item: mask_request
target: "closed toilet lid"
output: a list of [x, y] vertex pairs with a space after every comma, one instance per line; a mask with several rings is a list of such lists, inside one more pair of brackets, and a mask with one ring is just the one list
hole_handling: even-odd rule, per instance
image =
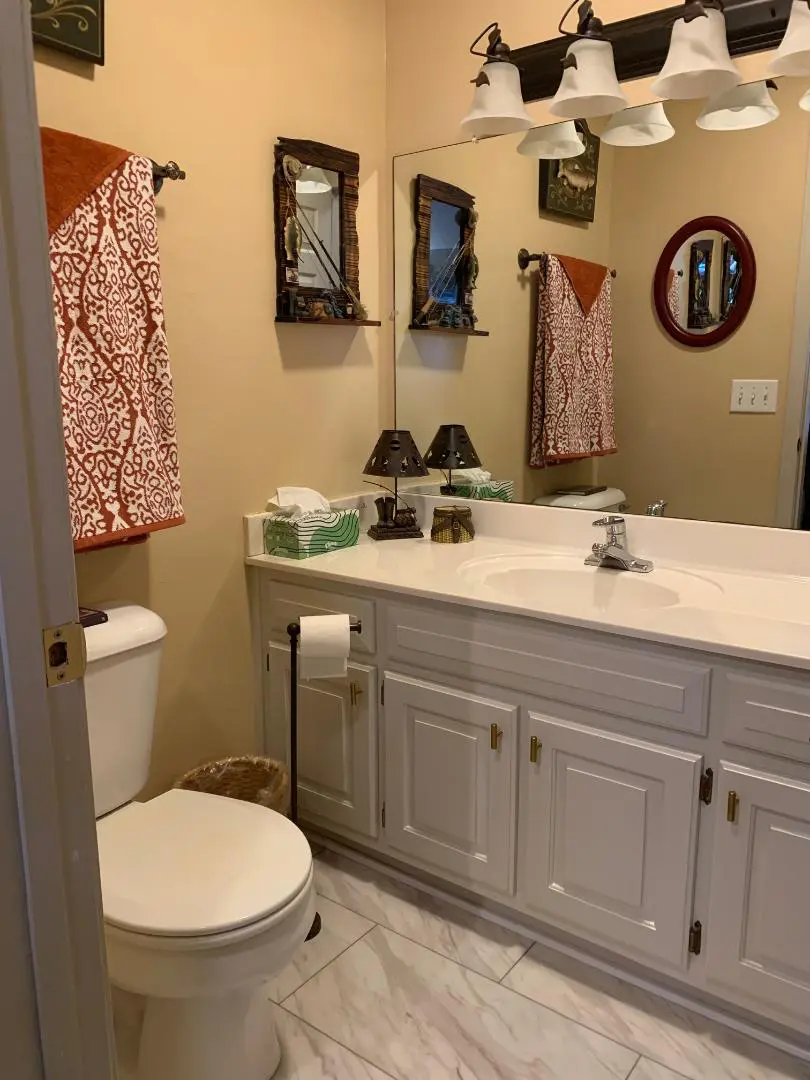
[[312, 866], [311, 850], [303, 833], [283, 815], [258, 805], [197, 792], [172, 790], [148, 802], [130, 804], [97, 822], [104, 920], [121, 928], [156, 936], [201, 936], [221, 933], [257, 922], [288, 905], [308, 885]]

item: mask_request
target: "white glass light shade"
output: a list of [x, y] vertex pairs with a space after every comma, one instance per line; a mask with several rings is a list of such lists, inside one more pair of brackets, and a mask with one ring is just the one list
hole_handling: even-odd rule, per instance
[[296, 189], [297, 193], [306, 194], [316, 194], [328, 192], [332, 190], [332, 185], [322, 169], [314, 166], [304, 168], [300, 178], [296, 182]]
[[475, 138], [494, 136], [526, 130], [531, 127], [531, 120], [523, 101], [518, 68], [509, 61], [493, 61], [485, 64], [482, 69], [489, 81], [476, 87], [471, 111], [463, 121], [461, 127], [465, 135]]
[[648, 105], [626, 109], [612, 116], [600, 137], [603, 142], [609, 145], [624, 147], [648, 146], [667, 141], [674, 136], [675, 131], [666, 114], [663, 103], [658, 102]]
[[532, 129], [526, 135], [518, 147], [518, 153], [530, 158], [548, 160], [559, 160], [568, 159], [581, 155], [585, 150], [585, 143], [576, 128], [573, 119], [556, 124]]
[[611, 42], [586, 38], [575, 41], [567, 50], [566, 57], [575, 56], [577, 65], [564, 68], [562, 79], [556, 94], [549, 107], [551, 115], [568, 119], [589, 118], [608, 115], [627, 106], [628, 102], [617, 79]]
[[799, 106], [803, 111], [810, 112], [810, 90], [808, 90], [801, 98], [799, 101]]
[[710, 99], [696, 121], [698, 127], [709, 131], [740, 130], [755, 128], [770, 123], [779, 116], [779, 110], [771, 98], [764, 80], [736, 87]]
[[712, 96], [739, 84], [741, 76], [730, 56], [727, 43], [725, 18], [722, 12], [713, 8], [707, 8], [705, 16], [699, 16], [688, 23], [678, 18], [673, 27], [667, 59], [660, 73], [650, 88], [654, 95], [675, 100], [693, 99]]
[[768, 74], [776, 75], [797, 76], [810, 75], [810, 9], [804, 0], [793, 0], [788, 25], [783, 40], [767, 67]]

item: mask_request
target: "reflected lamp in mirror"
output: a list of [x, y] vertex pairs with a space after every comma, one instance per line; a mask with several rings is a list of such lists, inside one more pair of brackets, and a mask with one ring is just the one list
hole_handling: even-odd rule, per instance
[[359, 274], [359, 244], [356, 221], [359, 198], [359, 155], [317, 142], [279, 138], [275, 147], [274, 189], [275, 239], [277, 278], [277, 322], [331, 325], [381, 325], [369, 321], [360, 297]]
[[750, 310], [756, 287], [756, 259], [748, 237], [732, 221], [719, 217], [703, 217], [687, 222], [667, 243], [657, 265], [654, 281], [654, 302], [660, 324], [670, 337], [687, 347], [700, 348], [716, 345], [730, 337], [741, 325]]
[[415, 512], [411, 507], [399, 505], [398, 483], [400, 479], [407, 479], [428, 476], [428, 470], [410, 432], [404, 429], [384, 429], [381, 434], [363, 470], [364, 475], [393, 479], [394, 487], [393, 496], [382, 496], [375, 500], [379, 521], [368, 530], [368, 535], [375, 540], [418, 538], [424, 536], [417, 524]]
[[675, 131], [666, 114], [663, 103], [657, 102], [652, 104], [622, 110], [611, 117], [600, 137], [604, 144], [621, 147], [637, 147], [653, 145], [667, 141], [675, 135]]
[[574, 39], [563, 61], [563, 73], [560, 85], [549, 107], [551, 115], [567, 119], [585, 119], [607, 115], [627, 106], [628, 102], [617, 79], [612, 45], [604, 34], [602, 21], [595, 16], [590, 0], [584, 0], [579, 9], [579, 19], [576, 33], [564, 31], [564, 21], [575, 5], [576, 0], [565, 12], [560, 22], [559, 31], [563, 36]]
[[698, 127], [705, 130], [714, 131], [744, 130], [763, 126], [776, 120], [780, 111], [771, 98], [769, 90], [777, 90], [776, 83], [770, 80], [740, 85], [709, 99], [696, 121]]
[[586, 148], [584, 140], [577, 130], [573, 119], [555, 124], [530, 130], [518, 146], [518, 153], [529, 158], [544, 160], [555, 160], [572, 159], [584, 153]]
[[[482, 32], [470, 48], [471, 55], [484, 57], [485, 61], [474, 83], [475, 89], [471, 110], [461, 123], [462, 132], [467, 136], [475, 139], [517, 132], [528, 129], [531, 125], [531, 119], [526, 109], [522, 96], [519, 70], [512, 61], [509, 47], [503, 40], [498, 23], [493, 23]], [[485, 36], [489, 35], [486, 53], [476, 48]]]
[[414, 206], [415, 236], [413, 260], [413, 291], [410, 329], [473, 336], [488, 336], [486, 331], [478, 330], [474, 304], [474, 298], [479, 272], [479, 265], [475, 250], [477, 215], [474, 196], [444, 181], [420, 174], [414, 180]]
[[787, 28], [783, 39], [767, 68], [768, 74], [790, 76], [810, 76], [810, 6], [806, 0], [793, 0]]
[[479, 468], [481, 463], [465, 427], [459, 424], [449, 424], [440, 426], [425, 456], [425, 465], [429, 468], [441, 470], [448, 473], [448, 483], [440, 488], [442, 495], [456, 495], [458, 490], [453, 486], [452, 470]]
[[708, 97], [725, 91], [740, 83], [741, 75], [730, 56], [727, 39], [725, 16], [718, 6], [720, 0], [687, 0], [682, 9], [682, 14], [673, 25], [667, 58], [661, 72], [652, 84], [651, 92], [658, 97], [680, 100]]

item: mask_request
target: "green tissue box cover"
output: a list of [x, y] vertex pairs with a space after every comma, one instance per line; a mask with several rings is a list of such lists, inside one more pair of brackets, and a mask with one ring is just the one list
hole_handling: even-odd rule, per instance
[[474, 484], [455, 484], [457, 496], [462, 498], [510, 502], [514, 501], [515, 486], [513, 481], [491, 481], [486, 483]]
[[264, 521], [264, 545], [266, 554], [295, 559], [304, 559], [339, 549], [355, 546], [359, 539], [359, 511], [354, 509], [316, 512], [296, 522], [280, 514], [269, 515]]

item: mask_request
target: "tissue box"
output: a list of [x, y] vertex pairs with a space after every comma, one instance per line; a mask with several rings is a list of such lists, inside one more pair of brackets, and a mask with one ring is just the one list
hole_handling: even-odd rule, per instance
[[264, 549], [266, 554], [294, 559], [304, 559], [335, 550], [355, 546], [359, 539], [359, 510], [353, 509], [313, 513], [299, 519], [292, 519], [281, 514], [270, 514], [264, 521]]
[[493, 480], [485, 483], [475, 484], [454, 484], [457, 497], [481, 500], [491, 500], [507, 502], [514, 502], [515, 486], [514, 481], [497, 481]]

